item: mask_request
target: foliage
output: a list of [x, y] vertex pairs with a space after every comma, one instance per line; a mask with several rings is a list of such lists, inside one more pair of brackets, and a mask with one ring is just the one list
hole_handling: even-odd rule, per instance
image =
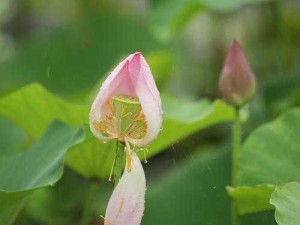
[[[157, 139], [147, 147], [149, 163], [144, 165], [147, 178], [147, 192], [145, 216], [141, 224], [200, 224], [230, 225], [230, 202], [235, 200], [242, 225], [262, 224], [267, 225], [299, 225], [299, 180], [300, 156], [298, 135], [300, 128], [299, 62], [299, 6], [291, 1], [263, 0], [234, 0], [230, 1], [214, 0], [153, 0], [149, 6], [141, 1], [130, 1], [122, 0], [117, 4], [113, 1], [51, 1], [51, 5], [42, 1], [23, 0], [11, 5], [11, 10], [5, 9], [5, 2], [0, 5], [0, 45], [0, 225], [65, 224], [79, 224], [88, 190], [88, 183], [97, 181], [99, 185], [94, 200], [91, 224], [102, 224], [99, 214], [103, 215], [111, 192], [111, 185], [107, 180], [114, 158], [116, 143], [102, 143], [93, 137], [89, 130], [88, 121], [90, 105], [104, 77], [120, 58], [132, 52], [142, 51], [149, 63], [162, 98], [164, 115], [163, 127]], [[249, 112], [249, 119], [243, 125], [244, 142], [239, 162], [238, 187], [230, 187], [230, 156], [228, 140], [231, 136], [229, 131], [234, 115], [234, 110], [221, 100], [211, 100], [218, 98], [217, 81], [226, 50], [233, 38], [241, 42], [258, 81], [258, 92], [254, 100], [245, 111]], [[145, 158], [141, 150], [140, 157]]]
[[32, 149], [22, 152], [13, 154], [6, 157], [1, 156], [0, 163], [1, 161], [0, 170], [1, 177], [0, 186], [0, 197], [1, 201], [0, 214], [1, 224], [10, 224], [13, 220], [23, 203], [23, 199], [33, 190], [47, 186], [53, 186], [61, 177], [63, 173], [63, 161], [66, 151], [72, 146], [77, 144], [83, 140], [83, 133], [81, 129], [71, 128], [59, 122], [54, 122], [47, 130], [40, 140], [34, 145]]
[[229, 189], [230, 195], [238, 202], [238, 206], [241, 213], [255, 212], [263, 210], [271, 209], [272, 207], [269, 203], [272, 194], [276, 186], [280, 187], [292, 181], [299, 181], [300, 177], [299, 176], [298, 169], [300, 165], [299, 156], [299, 147], [300, 143], [297, 134], [300, 122], [300, 109], [296, 108], [287, 112], [274, 121], [267, 124], [263, 125], [256, 130], [249, 136], [244, 145], [240, 161], [239, 176], [238, 182], [241, 186], [233, 189]]
[[299, 224], [300, 220], [299, 212], [300, 206], [300, 184], [295, 182], [291, 182], [293, 183], [289, 183], [281, 188], [277, 188], [274, 192], [271, 197], [271, 201], [270, 202], [274, 205], [276, 209], [275, 214], [276, 221], [277, 221], [279, 225], [287, 224], [294, 225]]

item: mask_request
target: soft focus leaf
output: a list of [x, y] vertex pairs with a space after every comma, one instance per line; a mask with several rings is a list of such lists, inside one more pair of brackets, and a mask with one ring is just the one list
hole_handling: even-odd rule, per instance
[[292, 181], [300, 181], [300, 175], [299, 171], [300, 165], [300, 140], [298, 135], [300, 128], [300, 108], [296, 108], [287, 112], [272, 122], [261, 126], [250, 135], [243, 146], [240, 162], [240, 170], [238, 180], [239, 184], [252, 186], [253, 185], [264, 184], [283, 185]]
[[0, 138], [0, 158], [3, 154], [4, 155], [12, 154], [21, 150], [24, 145], [26, 146], [28, 141], [29, 141], [26, 134], [21, 129], [11, 122], [0, 117], [0, 137], [6, 137], [4, 138]]
[[54, 185], [57, 180], [62, 176], [63, 170], [63, 161], [66, 151], [72, 146], [79, 143], [83, 140], [83, 130], [69, 127], [59, 122], [54, 122], [47, 130], [41, 139], [29, 150], [5, 157], [0, 157], [0, 190], [7, 192], [11, 192], [29, 190], [49, 185]]
[[203, 154], [203, 153], [196, 155], [186, 161], [183, 165], [179, 165], [170, 173], [163, 176], [160, 181], [148, 187], [146, 198], [146, 204], [145, 215], [142, 224], [145, 225], [151, 224], [162, 225], [168, 224], [177, 225], [204, 225], [208, 224], [221, 225], [230, 225], [230, 201], [226, 194], [225, 187], [230, 181], [230, 156], [228, 151], [217, 151]]
[[205, 99], [198, 101], [193, 102], [184, 100], [177, 99], [169, 96], [164, 95], [162, 98], [164, 114], [163, 127], [157, 139], [150, 145], [149, 150], [149, 155], [155, 154], [168, 146], [181, 140], [191, 134], [195, 132], [206, 128], [215, 124], [232, 120], [234, 116], [233, 110], [230, 106], [219, 100], [212, 102]]
[[300, 184], [295, 182], [291, 182], [293, 183], [289, 183], [281, 188], [277, 188], [274, 192], [271, 197], [270, 203], [275, 206], [276, 210], [275, 211], [275, 218], [278, 224], [281, 225], [299, 225], [300, 223]]
[[61, 99], [53, 95], [45, 89], [40, 84], [30, 84], [4, 97], [0, 98], [0, 114], [14, 122], [35, 138], [41, 137], [41, 135], [53, 120], [57, 119], [70, 125], [78, 126], [84, 123], [88, 123], [88, 108], [83, 106], [75, 105]]
[[[45, 35], [36, 34], [22, 40], [16, 49], [10, 48], [13, 54], [10, 55], [9, 60], [0, 60], [0, 93], [4, 90], [19, 87], [32, 82], [39, 82], [49, 89], [59, 93], [72, 94], [78, 96], [84, 96], [89, 89], [101, 78], [118, 59], [123, 54], [133, 53], [138, 50], [147, 53], [147, 51], [153, 51], [158, 45], [146, 27], [142, 20], [132, 20], [116, 14], [112, 15], [105, 12], [97, 12], [97, 10], [92, 10], [87, 13], [81, 14], [82, 13], [71, 14], [76, 15], [67, 26], [59, 26], [53, 29], [53, 25], [42, 26], [46, 31]], [[40, 15], [37, 20], [45, 20], [51, 24], [51, 21]], [[57, 17], [56, 12], [52, 16]], [[59, 1], [59, 5], [64, 4]], [[6, 43], [9, 47], [10, 42]], [[61, 19], [57, 18], [57, 22]]]
[[[217, 150], [209, 149], [210, 151], [203, 153], [203, 152], [193, 155], [183, 162], [177, 163], [173, 170], [164, 173], [159, 180], [149, 184], [147, 190], [145, 215], [142, 222], [143, 225], [153, 224], [160, 225], [172, 224], [173, 225], [206, 225], [210, 224], [217, 225], [231, 225], [230, 212], [230, 200], [227, 196], [225, 188], [230, 182], [230, 152], [223, 149], [223, 148]], [[274, 218], [273, 213], [265, 212], [241, 217], [241, 224], [246, 225], [252, 225], [259, 221], [265, 225], [276, 225]], [[160, 167], [159, 171], [163, 170]]]
[[[80, 125], [88, 121], [89, 106], [81, 106], [72, 104], [53, 95], [38, 84], [33, 84], [27, 86], [0, 99], [0, 114], [8, 118], [23, 128], [27, 132], [35, 137], [39, 137], [48, 124], [54, 119], [58, 119], [70, 125]], [[157, 139], [149, 146], [149, 151], [148, 158], [157, 154], [171, 145], [196, 132], [218, 123], [232, 120], [233, 116], [233, 111], [231, 107], [218, 100], [213, 103], [207, 100], [202, 100], [193, 102], [177, 99], [164, 95], [162, 99], [164, 114], [163, 128]], [[115, 151], [115, 143], [111, 142], [106, 144], [102, 143], [91, 135], [87, 127], [86, 130], [86, 138], [84, 142], [73, 147], [68, 153], [66, 159], [66, 164], [85, 177], [103, 178], [108, 176], [114, 157]]]
[[269, 202], [270, 197], [273, 192], [275, 188], [275, 186], [269, 185], [258, 185], [253, 187], [247, 186], [241, 186], [236, 188], [230, 187], [227, 188], [227, 191], [230, 196], [233, 200], [237, 202], [237, 206], [238, 208], [239, 214], [243, 214], [250, 213], [259, 212], [263, 210], [272, 209], [274, 208]]
[[156, 84], [160, 91], [169, 80], [174, 70], [176, 63], [174, 55], [166, 51], [156, 51], [150, 53], [146, 55], [146, 59], [149, 64], [150, 67]]
[[72, 128], [59, 122], [54, 122], [39, 141], [29, 150], [0, 158], [0, 220], [0, 224], [6, 225], [11, 223], [17, 214], [23, 202], [24, 197], [28, 194], [29, 191], [42, 187], [55, 184], [61, 177], [63, 172], [63, 161], [65, 153], [71, 146], [79, 143], [83, 138], [83, 134], [82, 129]]
[[23, 205], [25, 197], [30, 193], [26, 192], [22, 192], [10, 193], [0, 192], [0, 225], [12, 225], [16, 217], [20, 211]]
[[[300, 175], [299, 171], [300, 165], [300, 140], [298, 135], [300, 128], [300, 109], [296, 108], [287, 112], [274, 121], [264, 125], [255, 130], [248, 138], [243, 146], [240, 162], [238, 182], [241, 186], [250, 186], [249, 189], [243, 189], [243, 195], [236, 195], [235, 198], [240, 209], [241, 212], [251, 212], [269, 209], [269, 200], [272, 192], [264, 187], [264, 185], [257, 187], [256, 185], [266, 184], [274, 186], [281, 186], [293, 181], [300, 181]], [[240, 186], [235, 190], [238, 192], [242, 191]], [[255, 195], [252, 194], [255, 189], [256, 191]], [[255, 201], [255, 207], [253, 204]]]

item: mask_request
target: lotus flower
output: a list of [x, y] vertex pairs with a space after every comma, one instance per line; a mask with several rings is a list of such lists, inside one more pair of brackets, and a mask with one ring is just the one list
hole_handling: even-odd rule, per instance
[[141, 53], [138, 52], [130, 55], [115, 68], [104, 82], [92, 106], [90, 114], [90, 128], [94, 135], [99, 139], [106, 142], [112, 139], [117, 139], [122, 142], [127, 141], [139, 147], [149, 144], [158, 135], [162, 122], [162, 110], [160, 96], [156, 86], [149, 67]]
[[109, 201], [105, 217], [105, 225], [139, 225], [143, 216], [146, 186], [145, 175], [141, 163], [134, 150], [135, 147], [142, 147], [150, 143], [158, 134], [160, 130], [162, 122], [162, 110], [160, 96], [156, 86], [149, 67], [141, 53], [135, 53], [130, 55], [125, 59], [115, 68], [104, 82], [92, 106], [90, 113], [90, 127], [93, 134], [99, 139], [104, 142], [114, 139], [120, 142], [124, 143], [126, 154], [126, 164], [124, 172], [113, 193]]
[[222, 70], [219, 82], [219, 86], [222, 93], [226, 100], [231, 104], [238, 107], [243, 105], [249, 101], [254, 95], [256, 87], [256, 80], [254, 75], [245, 57], [242, 49], [238, 42], [234, 41], [230, 49], [226, 58], [225, 63]]

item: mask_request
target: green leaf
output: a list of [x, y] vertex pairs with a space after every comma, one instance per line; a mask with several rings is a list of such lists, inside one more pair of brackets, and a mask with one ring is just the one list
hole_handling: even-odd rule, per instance
[[300, 223], [300, 183], [292, 182], [293, 183], [289, 183], [281, 188], [277, 188], [274, 192], [271, 197], [270, 203], [275, 206], [276, 210], [275, 211], [275, 218], [278, 224], [281, 225], [299, 225]]
[[[0, 114], [8, 118], [20, 126], [30, 134], [37, 138], [53, 119], [58, 119], [70, 125], [80, 125], [84, 123], [88, 123], [88, 116], [89, 106], [81, 106], [72, 104], [53, 95], [38, 84], [31, 84], [7, 96], [0, 99]], [[233, 116], [233, 111], [231, 107], [219, 100], [212, 102], [207, 100], [203, 100], [192, 102], [178, 99], [163, 95], [162, 99], [164, 112], [163, 128], [157, 139], [150, 145], [148, 157], [157, 154], [171, 145], [196, 132], [218, 123], [232, 120]], [[108, 176], [115, 154], [115, 142], [104, 144], [92, 136], [88, 128], [86, 128], [86, 138], [84, 142], [73, 147], [68, 153], [66, 159], [66, 164], [82, 175], [89, 178], [103, 178]]]
[[95, 82], [101, 78], [119, 58], [122, 54], [127, 55], [137, 50], [146, 53], [154, 50], [159, 47], [158, 43], [152, 36], [147, 28], [146, 24], [140, 19], [130, 19], [116, 13], [112, 13], [104, 9], [100, 11], [92, 9], [87, 12], [76, 14], [67, 26], [61, 26], [50, 29], [46, 36], [32, 35], [24, 39], [15, 49], [8, 37], [8, 42], [0, 42], [7, 47], [10, 56], [8, 60], [1, 60], [0, 65], [0, 93], [8, 89], [19, 87], [37, 81], [53, 91], [70, 95], [80, 96], [84, 96], [88, 90], [94, 86]]
[[170, 224], [175, 225], [192, 225], [196, 224], [201, 225], [209, 224], [220, 225], [230, 225], [230, 202], [224, 187], [230, 183], [230, 156], [229, 152], [220, 150], [203, 153], [193, 156], [181, 164], [178, 164], [173, 170], [166, 174], [157, 182], [151, 185], [147, 189], [145, 215], [143, 219], [143, 225], [153, 224], [160, 225]]
[[13, 224], [13, 223], [21, 209], [24, 203], [25, 198], [30, 193], [25, 191], [26, 192], [22, 192], [10, 193], [0, 192], [0, 225], [9, 225]]
[[79, 143], [83, 140], [83, 133], [82, 129], [72, 128], [59, 122], [54, 122], [47, 130], [41, 139], [29, 150], [6, 157], [0, 157], [0, 191], [11, 192], [29, 190], [50, 185], [54, 185], [57, 180], [59, 180], [63, 172], [63, 162], [65, 153], [70, 147]]
[[241, 186], [250, 186], [246, 188], [241, 187], [237, 187], [234, 199], [237, 201], [237, 205], [240, 207], [240, 212], [244, 213], [270, 209], [269, 201], [272, 192], [269, 185], [274, 186], [281, 186], [293, 181], [300, 181], [300, 175], [299, 171], [300, 165], [300, 140], [298, 134], [300, 130], [300, 107], [287, 112], [274, 121], [261, 126], [250, 135], [243, 146], [239, 165], [238, 184]]
[[199, 101], [192, 102], [190, 101], [182, 100], [165, 95], [163, 95], [162, 98], [164, 114], [163, 127], [157, 139], [150, 145], [149, 150], [149, 155], [157, 154], [159, 152], [172, 144], [177, 142], [190, 135], [196, 132], [221, 122], [231, 121], [234, 117], [233, 109], [230, 106], [219, 100], [212, 102], [208, 100], [204, 99]]
[[39, 138], [53, 120], [57, 119], [70, 125], [79, 126], [84, 123], [88, 123], [88, 108], [84, 106], [75, 105], [63, 100], [53, 95], [45, 89], [40, 84], [30, 84], [4, 97], [0, 98], [0, 114], [14, 122], [35, 138]]
[[258, 212], [265, 210], [272, 209], [274, 208], [269, 202], [270, 197], [274, 190], [275, 190], [275, 186], [269, 185], [258, 185], [256, 186], [242, 186], [235, 188], [231, 187], [227, 187], [227, 191], [230, 196], [233, 200], [237, 202], [237, 206], [238, 208], [239, 214], [244, 215], [242, 214]]
[[[175, 99], [169, 96], [163, 95], [162, 99], [164, 114], [163, 128], [157, 138], [149, 147], [148, 157], [151, 157], [157, 154], [173, 144], [196, 132], [218, 123], [232, 120], [233, 116], [233, 112], [232, 108], [221, 101], [209, 102], [211, 101], [205, 100], [197, 101], [193, 102]], [[104, 144], [95, 138], [91, 138], [83, 143], [71, 149], [66, 158], [66, 163], [73, 169], [82, 175], [89, 178], [106, 178], [110, 171], [114, 159], [116, 148], [115, 142], [112, 142]], [[139, 154], [142, 159], [144, 154]]]
[[300, 175], [299, 171], [300, 165], [300, 150], [299, 152], [300, 144], [299, 134], [300, 128], [300, 108], [296, 108], [287, 112], [272, 122], [261, 126], [250, 135], [243, 146], [240, 162], [238, 182], [241, 185], [247, 185], [251, 186], [261, 184], [283, 185], [289, 182], [296, 181], [300, 181]]
[[83, 140], [83, 129], [73, 128], [59, 122], [52, 123], [43, 136], [31, 149], [0, 158], [0, 220], [0, 224], [10, 224], [14, 219], [23, 202], [24, 198], [31, 191], [44, 186], [53, 186], [61, 177], [63, 173], [63, 162], [66, 151], [72, 146], [77, 144]]
[[[231, 225], [230, 210], [230, 200], [226, 193], [225, 188], [230, 182], [230, 160], [230, 151], [218, 147], [215, 149], [207, 149], [208, 151], [203, 152], [203, 149], [199, 152], [189, 156], [182, 162], [175, 162], [177, 164], [172, 168], [167, 167], [169, 171], [160, 174], [160, 179], [153, 182], [149, 181], [147, 190], [145, 215], [142, 222], [143, 225], [153, 224], [160, 225], [172, 224], [173, 225]], [[257, 221], [265, 225], [275, 225], [276, 223], [272, 212], [265, 212], [242, 216], [241, 219], [241, 224], [246, 225], [250, 225], [257, 224]], [[173, 164], [175, 160], [165, 158], [166, 164]], [[151, 167], [151, 163], [145, 167]], [[155, 168], [149, 168], [150, 171]]]
[[7, 155], [12, 154], [19, 151], [25, 146], [30, 143], [30, 141], [24, 131], [21, 130], [21, 129], [11, 122], [5, 119], [0, 117], [0, 137], [6, 137], [4, 138], [0, 138], [0, 157], [3, 155]]

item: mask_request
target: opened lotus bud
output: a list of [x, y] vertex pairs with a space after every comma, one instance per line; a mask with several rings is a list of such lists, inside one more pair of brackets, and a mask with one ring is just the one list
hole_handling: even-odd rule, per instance
[[162, 112], [160, 96], [154, 81], [149, 67], [141, 53], [136, 53], [131, 55], [124, 60], [115, 68], [104, 82], [92, 106], [90, 114], [90, 128], [94, 135], [99, 139], [106, 142], [112, 139], [116, 139], [121, 142], [127, 141], [137, 146], [144, 146], [150, 143], [157, 135], [161, 127], [162, 119]]
[[[140, 225], [143, 214], [145, 197], [146, 183], [144, 171], [140, 161], [136, 154], [136, 147], [141, 147], [147, 145], [156, 137], [160, 130], [162, 122], [162, 110], [160, 96], [154, 81], [149, 67], [141, 53], [136, 53], [129, 56], [116, 67], [104, 82], [92, 106], [90, 113], [90, 128], [94, 135], [99, 139], [105, 142], [113, 139], [118, 141], [116, 157], [111, 174], [114, 174], [115, 188], [108, 204], [105, 217], [105, 225]], [[123, 159], [126, 152], [126, 166]]]
[[235, 106], [239, 107], [247, 103], [251, 100], [255, 93], [256, 87], [256, 80], [254, 75], [245, 57], [242, 49], [237, 41], [234, 41], [227, 55], [221, 74], [219, 81], [219, 87], [221, 91], [223, 96], [227, 102]]

